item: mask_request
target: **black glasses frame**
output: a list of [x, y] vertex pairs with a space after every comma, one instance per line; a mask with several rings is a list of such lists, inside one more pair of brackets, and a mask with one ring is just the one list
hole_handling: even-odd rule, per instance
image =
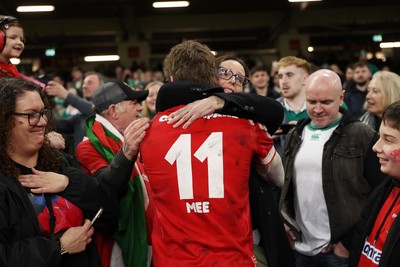
[[[36, 126], [39, 122], [41, 117], [43, 117], [46, 122], [52, 117], [52, 109], [50, 108], [46, 108], [41, 112], [22, 113], [19, 113], [15, 112], [14, 115], [21, 116], [27, 116], [28, 118], [28, 124], [31, 126]], [[36, 123], [32, 123], [32, 119], [37, 120]]]
[[[234, 74], [233, 71], [225, 67], [219, 66], [218, 69], [218, 75], [221, 79], [228, 80], [232, 78], [234, 75], [235, 79], [235, 82], [237, 85], [244, 86], [248, 84], [250, 79], [243, 75], [238, 73], [239, 74]], [[229, 72], [232, 75], [229, 78], [225, 78], [220, 76], [219, 73], [219, 71], [222, 69]], [[243, 78], [243, 83], [240, 83], [240, 78]]]

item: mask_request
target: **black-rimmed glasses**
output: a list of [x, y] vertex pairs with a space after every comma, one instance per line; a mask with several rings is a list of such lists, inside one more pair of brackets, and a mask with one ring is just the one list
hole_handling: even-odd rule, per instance
[[46, 108], [41, 112], [21, 113], [19, 113], [15, 112], [14, 115], [21, 116], [27, 116], [28, 118], [28, 122], [30, 126], [36, 126], [39, 122], [41, 117], [43, 117], [46, 122], [52, 117], [52, 111], [50, 108]]
[[228, 80], [232, 78], [234, 75], [235, 79], [235, 82], [237, 85], [244, 86], [249, 82], [249, 79], [245, 76], [241, 74], [234, 74], [233, 71], [227, 68], [219, 66], [218, 69], [218, 75], [221, 79]]

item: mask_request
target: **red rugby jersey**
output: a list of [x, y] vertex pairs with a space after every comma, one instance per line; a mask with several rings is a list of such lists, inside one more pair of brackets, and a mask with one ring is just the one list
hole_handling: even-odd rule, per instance
[[255, 266], [248, 196], [248, 181], [250, 166], [253, 159], [266, 166], [274, 157], [273, 141], [257, 126], [252, 125], [246, 120], [223, 115], [215, 114], [199, 119], [186, 129], [176, 129], [166, 123], [166, 116], [178, 108], [173, 108], [155, 116], [141, 146], [141, 158], [144, 164], [145, 172], [148, 177], [155, 207], [155, 213], [152, 236], [154, 267], [164, 266]]

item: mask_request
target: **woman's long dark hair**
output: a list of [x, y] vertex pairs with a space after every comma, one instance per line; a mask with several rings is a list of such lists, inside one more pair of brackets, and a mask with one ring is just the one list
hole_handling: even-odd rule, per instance
[[[16, 101], [27, 92], [38, 92], [40, 95], [41, 88], [30, 82], [22, 79], [11, 77], [5, 77], [0, 79], [0, 130], [0, 171], [11, 177], [16, 178], [20, 175], [20, 171], [16, 166], [14, 161], [8, 155], [7, 151], [14, 149], [12, 144], [10, 143], [10, 139], [12, 130], [15, 126], [14, 118], [14, 114], [16, 106]], [[59, 167], [59, 156], [55, 149], [51, 148], [47, 136], [45, 136], [44, 145], [40, 148], [37, 166], [41, 171], [56, 171]], [[46, 135], [48, 131], [48, 127], [46, 127]], [[19, 141], [24, 142], [24, 139]]]

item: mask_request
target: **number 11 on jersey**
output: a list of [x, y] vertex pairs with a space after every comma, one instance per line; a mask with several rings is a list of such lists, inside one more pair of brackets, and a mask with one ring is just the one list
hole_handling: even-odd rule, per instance
[[[208, 170], [208, 186], [209, 198], [224, 198], [223, 148], [222, 137], [222, 132], [212, 132], [197, 150], [194, 155], [200, 162], [204, 162], [207, 158]], [[177, 175], [178, 181], [179, 195], [180, 199], [193, 199], [193, 174], [191, 156], [192, 156], [191, 147], [191, 134], [181, 134], [170, 148], [166, 154], [165, 158], [171, 165], [176, 162]]]

